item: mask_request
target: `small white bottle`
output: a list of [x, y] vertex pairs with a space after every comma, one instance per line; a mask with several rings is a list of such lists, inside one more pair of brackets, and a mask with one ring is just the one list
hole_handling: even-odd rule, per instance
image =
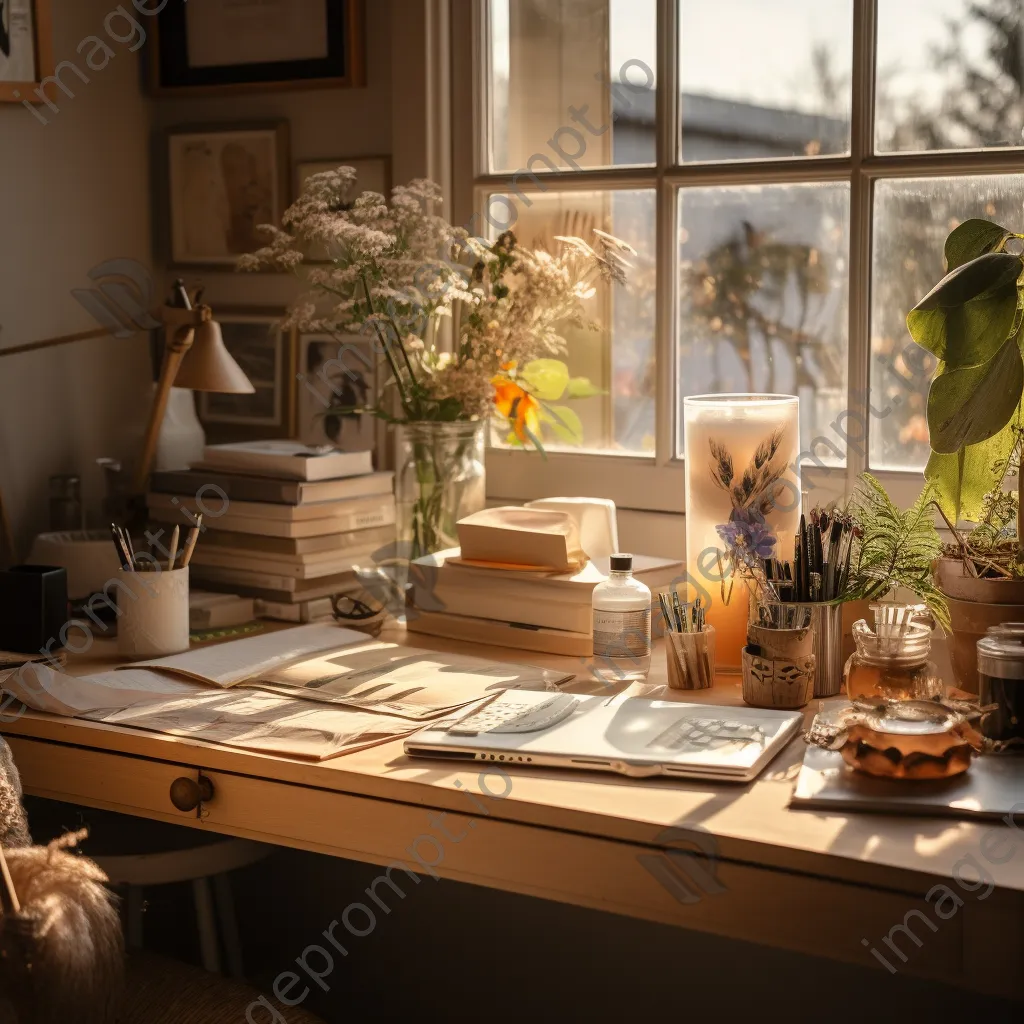
[[594, 655], [593, 672], [596, 678], [607, 683], [628, 682], [647, 679], [651, 663], [651, 590], [633, 577], [633, 557], [629, 554], [611, 555], [610, 578], [595, 587], [592, 598]]

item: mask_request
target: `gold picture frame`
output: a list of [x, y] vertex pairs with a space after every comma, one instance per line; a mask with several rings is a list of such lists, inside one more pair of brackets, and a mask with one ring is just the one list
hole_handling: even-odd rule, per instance
[[[53, 24], [51, 0], [0, 0], [0, 102], [19, 103], [43, 103], [43, 82], [55, 74], [53, 41]], [[31, 58], [31, 77], [26, 78], [20, 73]], [[17, 77], [5, 77], [5, 70], [9, 66], [10, 75]], [[29, 21], [28, 26], [24, 24], [26, 14]]]

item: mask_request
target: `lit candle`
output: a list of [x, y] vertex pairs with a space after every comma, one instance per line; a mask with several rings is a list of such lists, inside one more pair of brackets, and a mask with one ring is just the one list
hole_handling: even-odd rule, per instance
[[684, 398], [686, 537], [688, 601], [700, 595], [708, 606], [707, 621], [717, 628], [717, 666], [735, 672], [741, 668], [741, 650], [745, 643], [749, 609], [748, 588], [732, 571], [732, 556], [771, 557], [792, 561], [792, 540], [798, 529], [801, 506], [799, 459], [799, 405], [797, 397], [770, 395], [708, 395]]

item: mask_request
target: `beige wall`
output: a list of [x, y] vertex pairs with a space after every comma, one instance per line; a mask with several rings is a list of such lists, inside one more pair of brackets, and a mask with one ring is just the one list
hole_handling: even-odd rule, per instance
[[[0, 348], [97, 326], [70, 294], [72, 288], [89, 286], [88, 269], [109, 258], [128, 257], [150, 262], [148, 163], [149, 107], [139, 87], [138, 55], [117, 44], [116, 55], [102, 71], [88, 71], [88, 85], [67, 74], [76, 98], [61, 97], [61, 111], [45, 126], [20, 104], [0, 105]], [[46, 524], [46, 480], [52, 473], [80, 471], [94, 499], [100, 483], [93, 461], [102, 455], [128, 456], [133, 441], [125, 425], [137, 422], [148, 369], [147, 343], [142, 336], [127, 340], [103, 339], [0, 361], [0, 481], [19, 539], [25, 543]], [[101, 31], [104, 17], [115, 5], [109, 0], [53, 0], [56, 60], [73, 59], [85, 66], [75, 50], [85, 37]]]
[[[0, 348], [96, 326], [70, 294], [72, 288], [89, 287], [88, 270], [104, 260], [128, 256], [153, 268], [158, 296], [171, 275], [164, 269], [164, 184], [160, 132], [171, 125], [285, 119], [291, 123], [292, 161], [392, 154], [392, 117], [403, 121], [404, 104], [393, 105], [391, 5], [377, 0], [367, 2], [367, 88], [272, 92], [238, 96], [151, 100], [142, 91], [139, 56], [114, 43], [116, 55], [102, 71], [89, 71], [75, 50], [88, 35], [104, 35], [103, 19], [118, 6], [116, 0], [53, 0], [56, 60], [74, 59], [92, 79], [87, 85], [65, 72], [76, 98], [60, 98], [61, 111], [44, 127], [20, 104], [0, 104]], [[142, 334], [127, 340], [102, 339], [0, 361], [0, 483], [22, 550], [47, 523], [47, 478], [53, 473], [80, 472], [90, 513], [97, 516], [102, 482], [94, 460], [105, 454], [131, 460], [138, 450], [148, 403], [150, 374], [147, 338]], [[204, 282], [210, 304], [286, 304], [298, 291], [293, 278], [188, 271], [187, 280]], [[395, 84], [410, 96], [422, 98], [415, 62], [403, 59]], [[416, 165], [414, 139], [402, 145], [395, 180], [426, 171]], [[414, 30], [408, 15], [423, 16], [415, 0], [395, 0], [404, 27]]]

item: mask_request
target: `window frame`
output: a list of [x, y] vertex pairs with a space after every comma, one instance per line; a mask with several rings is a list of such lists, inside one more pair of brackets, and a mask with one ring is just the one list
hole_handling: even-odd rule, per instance
[[[681, 413], [674, 383], [678, 372], [678, 316], [677, 248], [678, 194], [688, 187], [842, 182], [850, 185], [847, 409], [872, 428], [867, 410], [870, 381], [874, 190], [877, 180], [1022, 173], [1024, 152], [1019, 148], [875, 154], [875, 82], [878, 18], [877, 0], [853, 0], [853, 49], [850, 153], [842, 155], [680, 164], [678, 29], [679, 0], [657, 0], [658, 75], [655, 165], [537, 173], [546, 186], [540, 191], [531, 181], [514, 182], [514, 174], [490, 172], [491, 73], [487, 0], [453, 7], [453, 96], [454, 210], [460, 224], [480, 221], [488, 194], [516, 188], [525, 193], [562, 192], [618, 188], [655, 189], [657, 206], [657, 277], [655, 357], [657, 362], [656, 445], [654, 455], [555, 451], [542, 458], [535, 453], [495, 448], [488, 450], [488, 494], [493, 500], [519, 502], [556, 493], [610, 497], [622, 508], [642, 511], [684, 513], [684, 458], [675, 455], [676, 429]], [[869, 467], [869, 440], [848, 445], [846, 468], [801, 467], [804, 487], [814, 503], [835, 499], [850, 491], [857, 477]], [[898, 502], [909, 503], [921, 490], [920, 471], [873, 470]]]

